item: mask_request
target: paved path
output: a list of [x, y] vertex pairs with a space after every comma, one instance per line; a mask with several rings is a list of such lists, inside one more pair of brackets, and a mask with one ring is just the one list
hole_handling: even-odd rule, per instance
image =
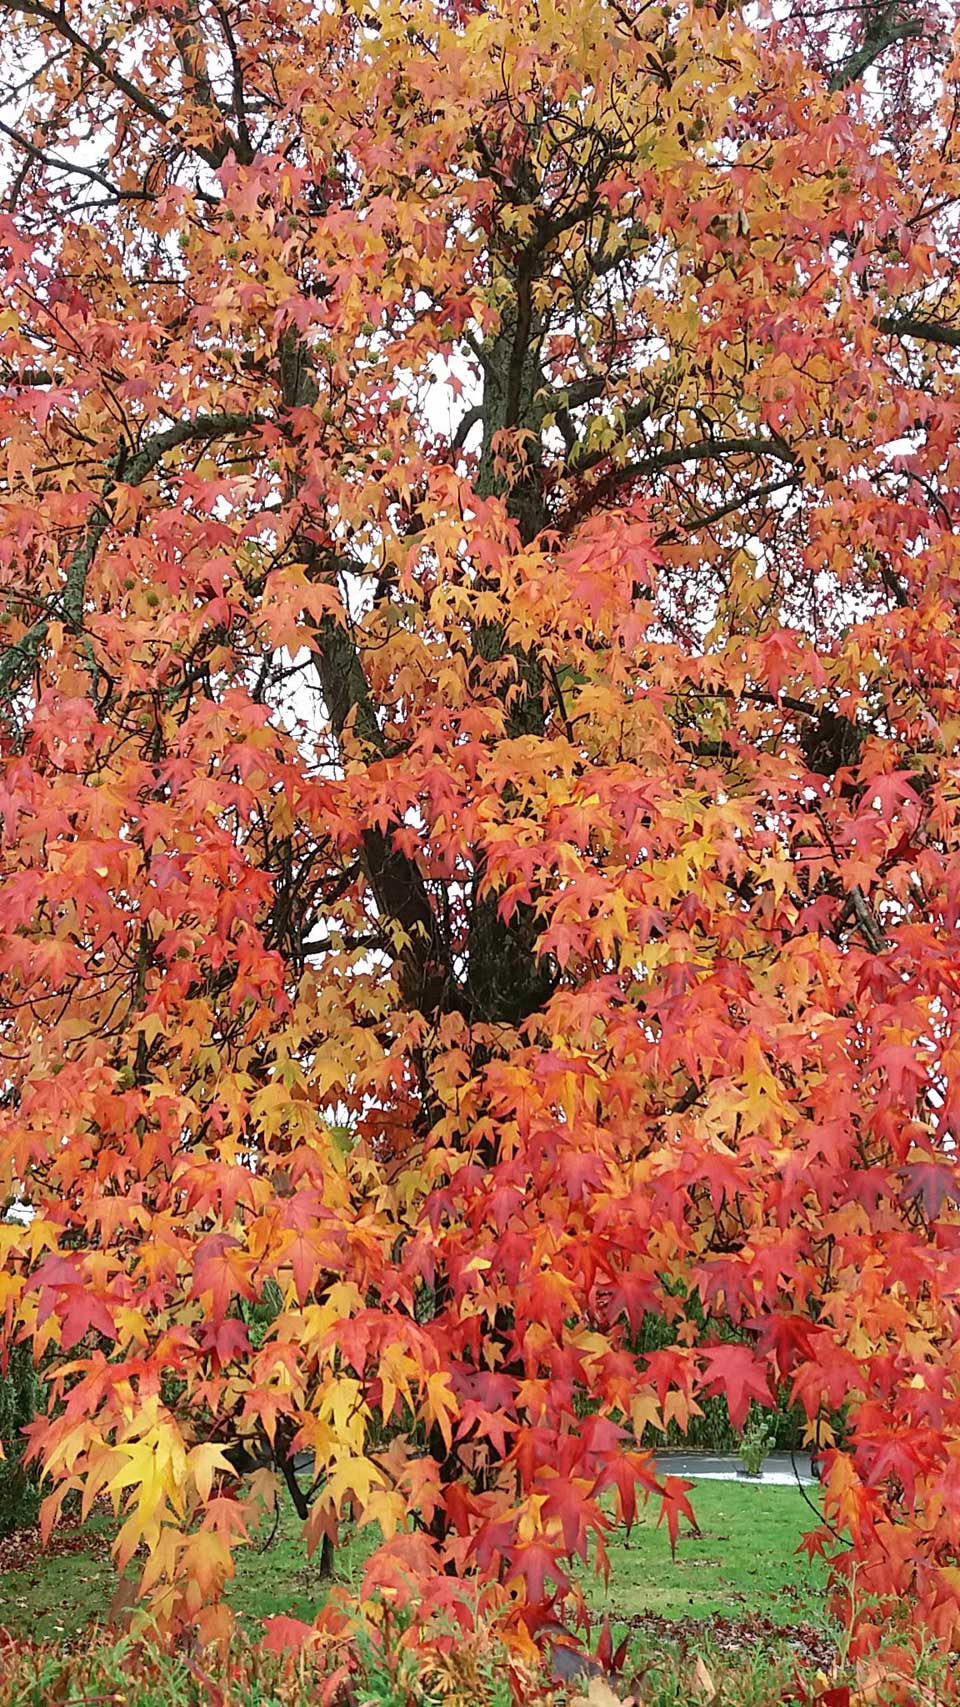
[[658, 1455], [657, 1466], [661, 1473], [668, 1473], [691, 1479], [708, 1479], [743, 1481], [745, 1486], [797, 1486], [798, 1478], [801, 1484], [816, 1483], [809, 1454], [799, 1453], [794, 1455], [774, 1453], [765, 1460], [761, 1476], [755, 1480], [739, 1476], [737, 1471], [743, 1467], [737, 1455], [717, 1455], [678, 1452]]
[[[693, 1480], [708, 1479], [740, 1482], [745, 1486], [792, 1486], [814, 1484], [817, 1480], [812, 1471], [810, 1454], [773, 1454], [765, 1460], [761, 1477], [753, 1479], [740, 1476], [737, 1471], [743, 1467], [736, 1454], [716, 1455], [697, 1453], [671, 1452], [657, 1455], [657, 1468], [661, 1474], [670, 1474]], [[312, 1474], [313, 1456], [311, 1452], [301, 1452], [294, 1455], [294, 1467], [302, 1479]]]

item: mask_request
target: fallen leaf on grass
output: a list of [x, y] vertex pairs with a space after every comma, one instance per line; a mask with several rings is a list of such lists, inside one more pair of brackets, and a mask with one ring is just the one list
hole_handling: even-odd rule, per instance
[[692, 1682], [707, 1702], [713, 1701], [717, 1694], [717, 1687], [711, 1674], [702, 1657], [698, 1656], [692, 1675]]
[[603, 1677], [592, 1677], [586, 1692], [574, 1698], [570, 1707], [625, 1707], [625, 1704]]
[[657, 1644], [665, 1640], [686, 1642], [693, 1650], [708, 1642], [725, 1656], [768, 1651], [773, 1648], [788, 1647], [796, 1659], [805, 1666], [821, 1669], [823, 1687], [829, 1682], [827, 1674], [836, 1664], [836, 1645], [819, 1626], [809, 1623], [780, 1623], [757, 1615], [741, 1618], [731, 1618], [718, 1614], [703, 1618], [676, 1618], [651, 1613], [621, 1614], [619, 1620], [637, 1635]]

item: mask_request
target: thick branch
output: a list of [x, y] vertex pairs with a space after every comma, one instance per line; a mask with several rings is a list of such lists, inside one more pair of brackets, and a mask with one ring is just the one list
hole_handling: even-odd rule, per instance
[[799, 459], [797, 453], [785, 443], [764, 437], [699, 440], [689, 444], [656, 452], [635, 462], [612, 468], [575, 503], [557, 525], [563, 527], [575, 520], [594, 504], [610, 496], [622, 486], [673, 467], [730, 456], [768, 456], [785, 463], [796, 465]]
[[[198, 101], [210, 114], [215, 128], [221, 129], [221, 136], [214, 149], [208, 150], [209, 154], [217, 157], [218, 166], [232, 151], [242, 165], [252, 164], [253, 152], [248, 139], [242, 145], [226, 125], [225, 116], [215, 94], [207, 66], [202, 38], [192, 19], [172, 27], [173, 40], [185, 76], [194, 87]], [[239, 71], [234, 44], [233, 55], [235, 88]]]
[[[372, 825], [362, 833], [363, 863], [380, 912], [399, 926], [407, 940], [399, 955], [408, 996], [422, 1008], [450, 1000], [449, 982], [437, 936], [437, 921], [419, 866], [394, 847], [392, 825], [382, 830]], [[377, 718], [362, 663], [352, 640], [344, 625], [328, 615], [315, 626], [314, 659], [334, 734], [340, 743], [349, 723], [362, 746], [379, 759], [386, 755], [387, 745]], [[329, 575], [307, 541], [300, 544], [305, 561], [315, 573]], [[389, 932], [384, 932], [384, 946], [389, 940]]]
[[932, 343], [960, 350], [960, 327], [909, 314], [883, 316], [876, 323], [880, 330], [901, 337], [909, 337], [921, 342]]
[[152, 436], [123, 466], [122, 480], [118, 479], [119, 460], [115, 459], [100, 496], [88, 521], [84, 535], [69, 561], [63, 587], [52, 613], [32, 625], [16, 643], [8, 647], [0, 658], [0, 704], [8, 703], [35, 666], [48, 633], [51, 621], [60, 618], [75, 631], [81, 627], [88, 574], [101, 540], [112, 518], [109, 500], [119, 485], [135, 487], [141, 484], [158, 465], [166, 453], [184, 443], [210, 441], [243, 433], [258, 424], [258, 416], [223, 412], [178, 423]]
[[459, 423], [455, 434], [451, 442], [451, 450], [456, 452], [462, 449], [470, 432], [482, 419], [482, 409], [478, 406], [466, 411]]
[[890, 46], [911, 38], [923, 36], [923, 26], [919, 19], [901, 16], [893, 4], [874, 19], [862, 45], [845, 60], [831, 75], [828, 86], [831, 92], [838, 92], [863, 76], [866, 71]]
[[841, 914], [841, 919], [851, 910], [861, 934], [871, 952], [875, 954], [880, 954], [886, 951], [890, 945], [869, 904], [860, 885], [855, 885], [847, 894]]

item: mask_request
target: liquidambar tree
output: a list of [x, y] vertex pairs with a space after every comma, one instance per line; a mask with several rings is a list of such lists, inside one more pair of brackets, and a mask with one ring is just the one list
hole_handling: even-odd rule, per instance
[[[147, 1544], [142, 1586], [163, 1616], [218, 1628], [216, 1603], [251, 1514], [223, 1446], [270, 1447], [301, 1509], [312, 1545], [352, 1515], [383, 1530], [368, 1586], [416, 1581], [423, 1606], [455, 1602], [463, 1579], [479, 1573], [482, 1607], [533, 1619], [644, 1496], [677, 1528], [687, 1494], [651, 1464], [659, 1429], [723, 1392], [735, 1425], [789, 1381], [824, 1452], [826, 1522], [814, 1535], [885, 1609], [909, 1597], [942, 1638], [958, 1631], [960, 1561], [960, 1078], [960, 546], [957, 38], [953, 7], [787, 10], [625, 0], [242, 0], [33, 0], [3, 7], [2, 468], [0, 1186], [34, 1205], [31, 1225], [0, 1227], [5, 1331], [50, 1356], [55, 1409], [34, 1436], [51, 1480], [47, 1524], [68, 1489], [118, 1504], [120, 1564]], [[671, 1318], [676, 1345], [640, 1356], [636, 1334], [648, 1311]]]

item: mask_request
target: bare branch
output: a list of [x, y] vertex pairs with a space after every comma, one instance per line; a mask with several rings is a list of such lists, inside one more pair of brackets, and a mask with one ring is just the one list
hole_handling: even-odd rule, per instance
[[750, 455], [771, 458], [790, 464], [798, 464], [798, 454], [783, 441], [758, 436], [726, 439], [706, 439], [656, 452], [645, 458], [609, 470], [572, 505], [557, 525], [566, 525], [585, 513], [593, 505], [611, 496], [622, 486], [673, 467], [726, 457]]
[[865, 942], [873, 954], [884, 953], [890, 946], [860, 886], [856, 884], [847, 894], [841, 918], [847, 911], [852, 911]]
[[78, 176], [101, 187], [117, 200], [153, 201], [155, 197], [147, 188], [124, 189], [114, 184], [104, 175], [95, 169], [42, 149], [13, 127], [0, 120], [0, 134], [4, 135], [32, 161], [50, 170], [62, 172], [67, 175]]
[[727, 503], [709, 512], [699, 515], [691, 512], [675, 527], [658, 535], [656, 544], [662, 545], [678, 538], [681, 532], [696, 532], [771, 496], [791, 489], [798, 483], [799, 473], [771, 481], [739, 494]]

